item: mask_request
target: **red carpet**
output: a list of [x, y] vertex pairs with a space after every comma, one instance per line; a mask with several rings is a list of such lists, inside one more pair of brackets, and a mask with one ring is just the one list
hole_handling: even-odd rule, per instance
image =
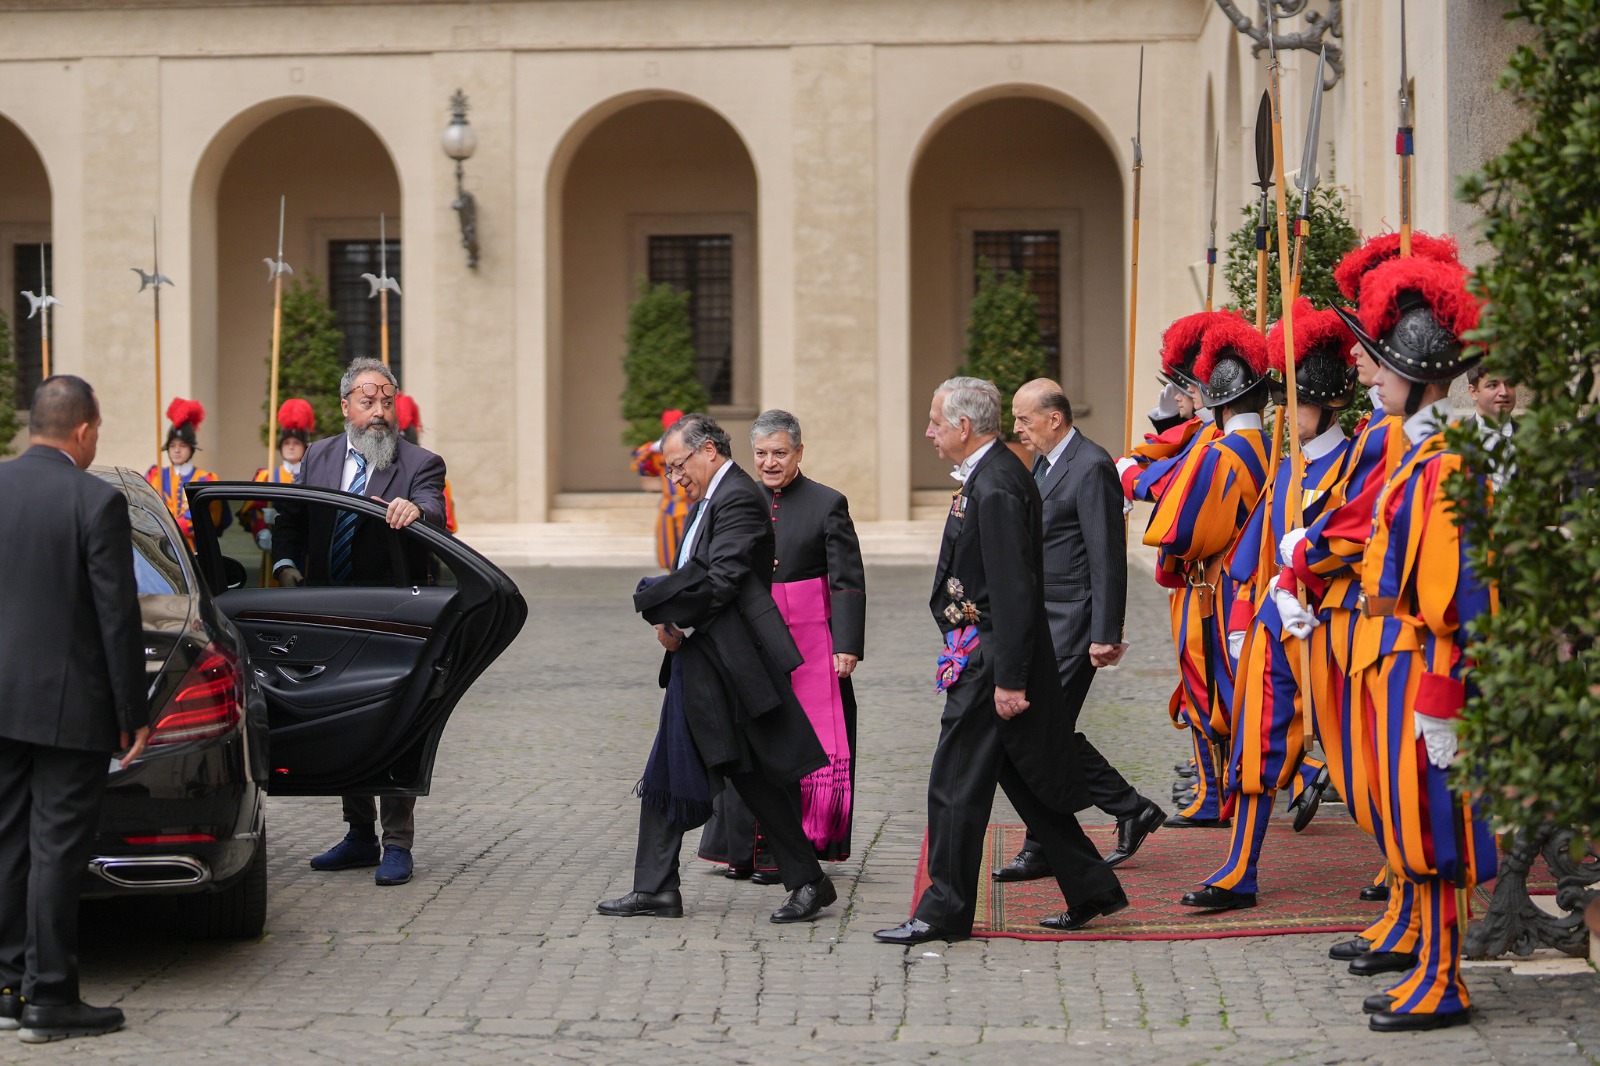
[[[1319, 818], [1303, 834], [1295, 834], [1285, 817], [1270, 824], [1258, 870], [1260, 889], [1257, 908], [1222, 912], [1199, 911], [1180, 906], [1176, 901], [1224, 862], [1230, 838], [1228, 830], [1160, 829], [1148, 838], [1135, 857], [1116, 868], [1131, 905], [1074, 933], [1054, 933], [1039, 926], [1038, 920], [1066, 909], [1054, 879], [1009, 884], [993, 881], [990, 870], [1008, 862], [1020, 848], [1025, 831], [1021, 825], [990, 825], [980, 877], [975, 936], [1049, 940], [1171, 940], [1308, 933], [1359, 932], [1381, 916], [1382, 904], [1360, 903], [1356, 894], [1372, 880], [1382, 861], [1375, 845], [1349, 818]], [[1085, 827], [1103, 855], [1114, 848], [1115, 826]], [[928, 884], [925, 842], [915, 884], [913, 906]]]

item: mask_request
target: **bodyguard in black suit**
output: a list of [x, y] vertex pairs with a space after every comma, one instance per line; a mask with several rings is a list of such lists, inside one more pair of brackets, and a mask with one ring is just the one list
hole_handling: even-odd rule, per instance
[[982, 845], [997, 782], [1039, 839], [1069, 909], [1045, 925], [1072, 930], [1127, 906], [1126, 894], [1076, 820], [1075, 813], [1089, 802], [1076, 762], [1074, 727], [1058, 678], [1044, 602], [1040, 496], [1024, 465], [998, 439], [1001, 400], [992, 382], [962, 376], [945, 382], [934, 395], [927, 432], [942, 458], [955, 463], [962, 486], [952, 499], [930, 602], [932, 617], [950, 644], [971, 625], [978, 641], [955, 649], [967, 659], [948, 689], [929, 782], [927, 863], [930, 882], [909, 922], [874, 934], [881, 941], [903, 945], [969, 936], [973, 925]]
[[[732, 783], [761, 824], [790, 896], [770, 917], [777, 924], [810, 920], [838, 897], [830, 878], [823, 874], [801, 824], [799, 780], [826, 763], [825, 755], [787, 677], [802, 660], [771, 595], [774, 541], [764, 495], [732, 460], [729, 436], [709, 416], [691, 413], [667, 430], [661, 441], [665, 473], [687, 487], [699, 502], [691, 509], [675, 572], [639, 589], [634, 605], [656, 628], [658, 641], [666, 651], [660, 683], [669, 691], [660, 730], [640, 787], [642, 798], [633, 892], [598, 904], [600, 914], [682, 916], [678, 861], [683, 834], [709, 817], [711, 796], [722, 780]], [[701, 787], [687, 790], [682, 784], [698, 777]]]
[[[1040, 378], [1021, 387], [1012, 400], [1016, 434], [1036, 453], [1033, 474], [1043, 500], [1044, 598], [1061, 683], [1070, 717], [1075, 721], [1098, 668], [1113, 665], [1121, 658], [1126, 596], [1126, 543], [1121, 491], [1111, 455], [1074, 428], [1069, 400], [1055, 382]], [[1080, 731], [1076, 736], [1078, 760], [1092, 804], [1118, 821], [1118, 845], [1105, 861], [1113, 867], [1126, 860], [1167, 817], [1163, 809], [1138, 793]], [[1051, 874], [1037, 841], [1030, 837], [1010, 864], [994, 871], [996, 880], [1029, 880]]]
[[148, 699], [127, 500], [116, 488], [85, 471], [95, 457], [101, 420], [94, 390], [80, 378], [57, 374], [37, 387], [30, 415], [30, 449], [16, 460], [0, 465], [0, 551], [8, 585], [0, 615], [0, 1029], [20, 1029], [23, 1041], [36, 1042], [109, 1032], [123, 1025], [122, 1011], [81, 1003], [78, 974], [78, 893], [98, 822], [111, 752], [127, 747], [122, 766], [141, 755], [148, 737]]

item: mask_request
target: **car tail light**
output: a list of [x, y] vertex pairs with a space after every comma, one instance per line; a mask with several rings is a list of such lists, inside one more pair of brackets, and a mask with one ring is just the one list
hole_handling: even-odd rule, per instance
[[225, 735], [235, 728], [240, 718], [238, 695], [239, 675], [237, 659], [231, 652], [215, 643], [206, 647], [184, 676], [175, 695], [169, 702], [152, 730], [148, 740], [150, 746], [187, 742]]
[[202, 833], [185, 833], [142, 836], [125, 836], [124, 841], [131, 845], [166, 845], [192, 843], [208, 843], [217, 841], [215, 835]]

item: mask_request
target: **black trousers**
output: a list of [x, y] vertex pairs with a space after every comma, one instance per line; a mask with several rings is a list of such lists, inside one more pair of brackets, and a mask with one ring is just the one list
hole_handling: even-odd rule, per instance
[[30, 1002], [48, 1005], [75, 1004], [79, 999], [78, 956], [79, 891], [98, 825], [109, 765], [109, 753], [55, 748], [0, 738], [0, 985], [20, 992]]
[[[1092, 805], [1108, 815], [1120, 819], [1130, 816], [1139, 809], [1142, 799], [1136, 790], [1096, 748], [1084, 733], [1076, 733], [1079, 770], [1083, 775]], [[1058, 671], [1069, 709], [1076, 716], [1093, 681], [1096, 670], [1086, 654], [1057, 659]], [[1030, 826], [1022, 851], [1036, 854], [1042, 849]]]
[[975, 912], [982, 847], [998, 783], [1036, 837], [1053, 870], [1064, 898], [1070, 907], [1115, 891], [1120, 884], [1072, 814], [1053, 810], [1037, 797], [1006, 753], [997, 727], [993, 675], [979, 647], [958, 682], [948, 690], [929, 781], [927, 866], [931, 884], [919, 900], [914, 917], [947, 932], [970, 934]]
[[[774, 856], [785, 887], [792, 890], [822, 877], [822, 870], [801, 824], [799, 783], [780, 785], [759, 772], [729, 775], [727, 779], [759, 822]], [[640, 823], [633, 889], [640, 892], [653, 893], [680, 888], [678, 861], [684, 834], [690, 827], [671, 822], [666, 813], [648, 803], [641, 803]]]

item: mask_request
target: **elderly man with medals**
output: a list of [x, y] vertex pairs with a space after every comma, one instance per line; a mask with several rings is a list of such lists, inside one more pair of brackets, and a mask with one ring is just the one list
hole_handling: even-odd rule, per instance
[[[800, 469], [804, 448], [799, 420], [784, 410], [769, 410], [758, 416], [751, 428], [754, 467], [768, 503], [775, 544], [772, 595], [805, 661], [791, 675], [792, 686], [828, 758], [828, 764], [801, 780], [802, 824], [822, 861], [844, 861], [850, 854], [857, 707], [850, 676], [863, 655], [866, 599], [860, 548], [844, 495], [805, 476]], [[719, 795], [716, 812], [702, 833], [699, 856], [727, 864], [727, 877], [767, 884], [779, 881], [775, 865], [759, 845], [759, 825], [734, 788]]]

